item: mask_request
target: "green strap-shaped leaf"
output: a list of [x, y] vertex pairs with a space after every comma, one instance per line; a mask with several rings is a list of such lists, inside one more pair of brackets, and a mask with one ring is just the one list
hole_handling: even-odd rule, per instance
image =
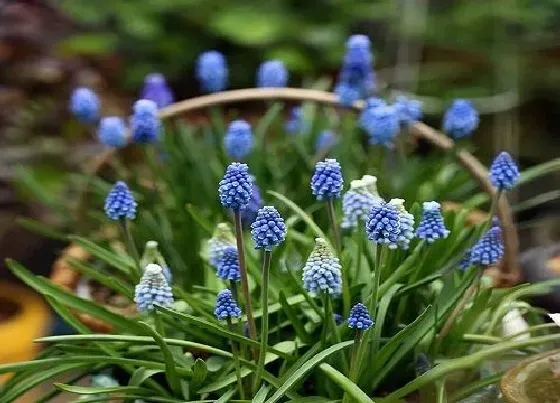
[[125, 275], [129, 275], [131, 270], [134, 269], [134, 261], [129, 256], [121, 255], [113, 251], [106, 249], [87, 239], [79, 236], [72, 235], [68, 237], [69, 240], [82, 247], [92, 255], [107, 263], [112, 267], [119, 270]]
[[[54, 343], [63, 342], [76, 342], [80, 343], [88, 341], [93, 342], [115, 342], [128, 343], [149, 344], [153, 344], [153, 338], [148, 336], [110, 335], [112, 334], [92, 334], [90, 335], [72, 335], [50, 336], [37, 339], [38, 342]], [[176, 339], [165, 338], [164, 341], [169, 345], [183, 346], [193, 350], [202, 351], [208, 353], [222, 356], [232, 358], [232, 353], [218, 349], [214, 347], [199, 343]]]
[[285, 381], [279, 389], [264, 403], [276, 403], [283, 395], [287, 393], [294, 384], [300, 380], [315, 366], [331, 355], [353, 344], [353, 341], [346, 341], [334, 345], [322, 351], [314, 356], [308, 361], [306, 362], [287, 379]]
[[281, 194], [273, 191], [266, 192], [271, 195], [277, 199], [282, 202], [289, 208], [307, 224], [317, 238], [318, 237], [325, 239], [329, 243], [328, 238], [325, 234], [309, 215], [296, 204], [292, 201]]
[[194, 364], [192, 368], [193, 374], [191, 382], [192, 386], [196, 390], [202, 385], [208, 374], [208, 370], [205, 362], [201, 359], [197, 359]]
[[354, 399], [352, 400], [362, 403], [373, 403], [373, 401], [368, 397], [366, 393], [361, 390], [357, 385], [333, 367], [326, 363], [322, 363], [319, 367], [325, 374], [346, 392]]
[[288, 304], [285, 294], [282, 289], [280, 290], [279, 297], [279, 302], [283, 307], [283, 311], [288, 317], [297, 335], [305, 344], [309, 344], [312, 340], [310, 335], [306, 331], [302, 322], [294, 308]]
[[55, 387], [64, 391], [77, 394], [84, 395], [102, 394], [109, 393], [115, 393], [117, 392], [127, 394], [148, 394], [152, 392], [148, 389], [134, 386], [125, 386], [103, 387], [84, 387], [64, 384], [62, 383], [54, 383]]
[[159, 346], [162, 352], [165, 363], [166, 368], [165, 373], [166, 378], [171, 388], [175, 395], [180, 396], [181, 394], [181, 385], [179, 376], [177, 372], [176, 364], [172, 353], [164, 339], [162, 335], [161, 335], [150, 326], [146, 323], [142, 322], [138, 322], [145, 330], [149, 334], [151, 334], [154, 340]]
[[104, 307], [97, 304], [91, 301], [80, 298], [67, 290], [53, 283], [49, 280], [43, 277], [34, 274], [15, 261], [7, 258], [6, 264], [16, 276], [32, 288], [40, 293], [51, 297], [61, 304], [96, 317], [118, 328], [132, 332], [144, 333], [144, 329], [134, 321], [116, 313], [110, 311]]

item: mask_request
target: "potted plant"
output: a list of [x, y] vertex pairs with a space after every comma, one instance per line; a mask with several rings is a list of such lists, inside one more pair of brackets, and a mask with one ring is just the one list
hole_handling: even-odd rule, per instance
[[[163, 107], [144, 99], [136, 102], [127, 137], [124, 122], [102, 120], [99, 133], [102, 141], [119, 148], [131, 140], [144, 150], [148, 167], [124, 167], [113, 160], [115, 184], [90, 174], [87, 196], [81, 192], [77, 210], [82, 211], [83, 197], [91, 198], [86, 214], [101, 230], [70, 237], [81, 248], [65, 255], [67, 263], [135, 306], [137, 313], [120, 312], [35, 275], [12, 259], [7, 262], [14, 274], [45, 296], [54, 309], [78, 331], [77, 335], [45, 337], [39, 340], [49, 346], [37, 360], [0, 366], [0, 373], [17, 372], [16, 379], [2, 390], [11, 402], [36, 381], [72, 370], [77, 378], [65, 384], [55, 384], [56, 390], [85, 395], [85, 400], [136, 399], [147, 401], [286, 401], [399, 401], [414, 393], [426, 401], [454, 401], [500, 379], [498, 371], [485, 378], [479, 366], [505, 354], [529, 355], [536, 348], [543, 349], [560, 338], [556, 332], [521, 340], [501, 335], [502, 318], [529, 295], [546, 292], [559, 281], [501, 289], [492, 287], [483, 271], [492, 266], [504, 267], [504, 274], [515, 274], [516, 239], [505, 195], [520, 179], [516, 163], [504, 152], [493, 161], [489, 174], [469, 152], [455, 148], [453, 141], [415, 120], [419, 117], [407, 99], [405, 115], [398, 115], [399, 105], [389, 106], [378, 97], [355, 105], [353, 97], [371, 91], [371, 58], [357, 58], [360, 70], [351, 64], [356, 50], [368, 56], [369, 44], [360, 36], [351, 38], [336, 93], [266, 87], [285, 85], [285, 73], [278, 63], [264, 65], [259, 72], [259, 89], [217, 93]], [[354, 137], [333, 142], [310, 158], [306, 156], [305, 137], [278, 138], [271, 125], [281, 108], [274, 103], [252, 134], [249, 123], [237, 120], [229, 125], [219, 150], [215, 136], [223, 126], [216, 111], [212, 112], [214, 132], [207, 126], [198, 133], [176, 121], [173, 132], [162, 134], [160, 120], [205, 105], [214, 106], [230, 100], [293, 99], [363, 108], [359, 123], [375, 148], [366, 147]], [[466, 226], [468, 210], [443, 213], [439, 202], [422, 197], [445, 192], [431, 178], [408, 188], [398, 178], [431, 171], [433, 160], [416, 161], [405, 152], [397, 165], [394, 150], [385, 147], [406, 139], [398, 135], [401, 125], [451, 154], [480, 182], [493, 199], [488, 220], [477, 226]], [[476, 127], [477, 115], [470, 104], [459, 103], [444, 120], [447, 133], [467, 135]], [[198, 75], [207, 90], [223, 90], [223, 56], [213, 53], [200, 59]], [[76, 379], [115, 365], [129, 374], [125, 385], [76, 387]], [[73, 104], [77, 116], [88, 119], [97, 108], [91, 93], [83, 92]], [[110, 325], [111, 334], [94, 333], [73, 315], [77, 310]], [[355, 128], [356, 115], [346, 110], [340, 125]], [[531, 325], [539, 325], [543, 320], [535, 314], [526, 316]], [[287, 125], [300, 131], [314, 119]], [[399, 199], [393, 189], [404, 189], [412, 198]], [[437, 170], [454, 164], [436, 161]], [[153, 240], [142, 254], [137, 247]], [[500, 224], [489, 219], [498, 212]]]

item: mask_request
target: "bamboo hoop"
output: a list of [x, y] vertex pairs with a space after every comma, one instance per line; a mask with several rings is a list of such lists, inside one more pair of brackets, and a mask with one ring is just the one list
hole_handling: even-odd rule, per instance
[[[339, 107], [338, 98], [334, 93], [318, 90], [295, 88], [252, 88], [220, 92], [180, 101], [161, 109], [158, 116], [162, 119], [171, 119], [186, 113], [212, 106], [237, 102], [281, 100], [305, 102], [314, 102]], [[496, 193], [488, 178], [488, 170], [478, 159], [467, 151], [456, 149], [454, 141], [435, 129], [419, 121], [409, 127], [409, 131], [412, 136], [424, 140], [445, 152], [452, 153], [459, 162], [478, 183], [482, 190], [494, 197]], [[510, 205], [506, 198], [502, 197], [498, 206], [497, 211], [503, 232], [505, 253], [498, 268], [489, 270], [496, 286], [509, 286], [518, 282], [520, 278], [520, 271], [518, 261], [519, 243]], [[85, 169], [88, 174], [94, 174], [100, 171], [111, 159], [115, 151], [107, 150], [89, 162]], [[66, 280], [68, 285], [77, 283], [80, 274], [72, 270], [75, 277]], [[351, 108], [357, 111], [363, 109], [365, 103], [358, 100]], [[63, 266], [61, 262], [65, 260], [66, 256], [64, 251], [55, 263], [54, 267]], [[111, 330], [96, 323], [95, 328], [106, 332]], [[71, 276], [65, 269], [64, 276]], [[68, 271], [72, 269], [65, 267]]]

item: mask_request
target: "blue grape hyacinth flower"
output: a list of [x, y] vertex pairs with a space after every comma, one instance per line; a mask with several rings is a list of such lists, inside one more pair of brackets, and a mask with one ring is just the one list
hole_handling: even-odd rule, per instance
[[98, 139], [105, 146], [117, 148], [124, 148], [127, 144], [127, 129], [123, 118], [115, 116], [105, 117], [101, 118], [98, 128]]
[[314, 248], [307, 260], [303, 269], [302, 282], [303, 280], [303, 288], [313, 296], [320, 296], [321, 294], [338, 295], [341, 293], [342, 286], [341, 267], [338, 257], [335, 257], [332, 250], [324, 238], [316, 238]]
[[339, 141], [338, 136], [331, 130], [323, 130], [317, 137], [315, 143], [315, 152], [317, 153], [327, 151], [333, 148], [337, 145]]
[[470, 101], [462, 99], [456, 99], [446, 111], [444, 115], [442, 125], [443, 131], [453, 138], [457, 139], [471, 135], [478, 126], [479, 122], [479, 114]]
[[393, 106], [395, 107], [399, 121], [402, 126], [407, 126], [414, 122], [421, 120], [423, 113], [422, 104], [419, 100], [410, 99], [405, 96], [398, 96]]
[[379, 144], [387, 146], [391, 146], [400, 129], [399, 116], [395, 107], [393, 106], [376, 106], [364, 109], [360, 117], [360, 127], [366, 131], [370, 144]]
[[304, 118], [303, 109], [300, 105], [296, 107], [293, 107], [290, 111], [289, 116], [285, 124], [285, 129], [287, 133], [291, 135], [300, 134], [300, 135], [306, 133], [308, 130], [308, 125]]
[[212, 237], [208, 241], [208, 255], [209, 263], [216, 269], [217, 269], [224, 252], [228, 247], [234, 246], [235, 248], [236, 240], [229, 223], [219, 223], [213, 233]]
[[238, 254], [237, 247], [233, 246], [228, 246], [223, 250], [217, 269], [217, 275], [220, 279], [232, 281], [237, 282], [240, 280], [240, 276], [239, 259]]
[[254, 138], [251, 126], [246, 120], [233, 120], [230, 124], [224, 137], [224, 146], [228, 155], [235, 159], [242, 159], [248, 156], [254, 147]]
[[510, 191], [515, 185], [519, 177], [519, 170], [517, 165], [515, 162], [507, 152], [501, 152], [492, 162], [489, 172], [489, 178], [493, 186], [499, 191]]
[[369, 314], [367, 307], [361, 303], [357, 303], [351, 308], [348, 320], [348, 327], [354, 329], [361, 331], [365, 331], [372, 327], [374, 323]]
[[196, 62], [196, 71], [195, 73], [203, 92], [211, 93], [225, 90], [228, 84], [228, 79], [229, 75], [227, 61], [224, 55], [218, 51], [212, 50], [201, 53]]
[[173, 93], [171, 89], [168, 85], [164, 76], [159, 73], [151, 73], [146, 76], [144, 80], [144, 85], [142, 89], [140, 97], [143, 99], [147, 99], [155, 102], [158, 108], [163, 108], [173, 103], [174, 99]]
[[257, 73], [257, 87], [266, 88], [277, 88], [286, 87], [288, 80], [289, 75], [284, 63], [278, 60], [271, 60], [262, 63], [259, 67]]
[[106, 197], [104, 209], [108, 218], [112, 220], [119, 220], [124, 219], [133, 220], [136, 215], [136, 210], [137, 204], [132, 193], [124, 181], [117, 181], [114, 185]]
[[146, 266], [140, 282], [135, 286], [135, 294], [134, 301], [139, 312], [148, 312], [153, 310], [156, 305], [167, 307], [172, 305], [174, 301], [172, 290], [167, 281], [163, 273], [163, 268], [156, 264], [150, 264]]
[[338, 163], [336, 159], [330, 159], [328, 158], [323, 161], [316, 164], [314, 173], [311, 179], [311, 186], [312, 192], [316, 199], [320, 201], [325, 200], [329, 200], [339, 198], [343, 187], [343, 178], [340, 164]]
[[504, 248], [502, 238], [502, 230], [498, 227], [493, 227], [486, 232], [486, 233], [471, 250], [470, 257], [470, 264], [473, 265], [485, 266], [494, 265], [500, 260], [504, 252]]
[[161, 123], [158, 116], [158, 109], [156, 103], [153, 101], [145, 99], [137, 100], [133, 107], [133, 114], [130, 120], [131, 132], [131, 137], [133, 142], [142, 144], [153, 143], [159, 140], [161, 132]]
[[366, 182], [359, 180], [353, 180], [350, 185], [350, 189], [345, 193], [342, 199], [342, 206], [343, 218], [340, 226], [345, 229], [356, 228], [360, 221], [366, 222], [369, 213], [374, 206], [382, 201], [378, 194], [373, 194], [368, 188]]
[[256, 178], [252, 175], [250, 175], [250, 179], [252, 184], [252, 188], [250, 200], [246, 206], [240, 209], [241, 218], [244, 223], [250, 225], [255, 219], [257, 215], [258, 211], [263, 205], [260, 189], [256, 183]]
[[240, 318], [242, 314], [241, 310], [236, 302], [233, 297], [232, 292], [228, 289], [224, 289], [218, 293], [214, 313], [218, 320], [225, 320], [233, 318]]
[[450, 231], [446, 229], [441, 212], [441, 208], [440, 204], [434, 201], [433, 201], [423, 203], [423, 215], [416, 232], [417, 237], [430, 243], [431, 243], [440, 238], [445, 238], [449, 235]]
[[370, 49], [371, 45], [369, 38], [364, 35], [351, 35], [346, 44], [346, 51], [343, 60], [342, 66], [335, 89], [335, 92], [338, 96], [340, 103], [344, 106], [351, 106], [353, 102], [367, 97], [371, 95], [375, 89], [376, 84], [375, 75], [372, 68], [373, 56]]
[[264, 206], [263, 208], [259, 209], [255, 220], [251, 225], [251, 233], [256, 249], [263, 249], [267, 251], [271, 251], [273, 247], [277, 246], [284, 241], [286, 234], [286, 227], [283, 219], [278, 212], [273, 206]]
[[96, 93], [88, 88], [81, 87], [75, 89], [71, 94], [69, 105], [71, 113], [80, 121], [86, 123], [93, 123], [99, 118], [100, 102]]
[[394, 205], [383, 202], [374, 206], [369, 213], [366, 223], [366, 231], [369, 240], [381, 245], [387, 245], [389, 249], [396, 249], [399, 245], [399, 238], [401, 234], [400, 228], [399, 213], [397, 209]]
[[227, 167], [226, 172], [223, 178], [219, 183], [219, 187], [218, 191], [221, 204], [225, 208], [231, 209], [235, 211], [245, 208], [248, 204], [250, 200], [252, 191], [252, 183], [249, 174], [247, 165], [242, 163], [234, 162]]
[[414, 225], [414, 216], [405, 209], [404, 205], [405, 199], [391, 199], [388, 204], [394, 205], [397, 209], [399, 216], [399, 230], [398, 243], [401, 248], [406, 250], [409, 246], [410, 242], [415, 236]]

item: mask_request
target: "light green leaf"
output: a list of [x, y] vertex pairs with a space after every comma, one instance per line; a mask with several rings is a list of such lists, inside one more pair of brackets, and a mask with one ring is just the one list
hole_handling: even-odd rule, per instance
[[316, 237], [324, 238], [329, 243], [329, 239], [316, 223], [315, 223], [311, 217], [296, 204], [292, 201], [283, 195], [273, 191], [266, 192], [271, 195], [277, 199], [282, 202], [289, 208], [307, 224], [312, 231]]
[[315, 366], [331, 355], [353, 344], [353, 341], [346, 341], [334, 345], [322, 351], [314, 356], [306, 362], [288, 378], [285, 381], [279, 389], [275, 392], [271, 398], [266, 401], [266, 403], [274, 403], [280, 399], [283, 395], [287, 393], [294, 384], [300, 380]]
[[208, 371], [206, 364], [203, 360], [197, 359], [194, 364], [192, 369], [193, 373], [192, 380], [191, 380], [194, 390], [198, 389], [202, 384], [206, 378]]
[[269, 387], [264, 384], [263, 384], [257, 392], [252, 401], [252, 403], [264, 403], [264, 402], [269, 391]]
[[34, 274], [15, 261], [7, 258], [6, 264], [16, 276], [28, 285], [40, 293], [53, 297], [56, 301], [81, 312], [87, 313], [104, 321], [114, 326], [119, 329], [130, 331], [135, 331], [139, 333], [143, 333], [143, 329], [135, 321], [110, 311], [104, 307], [97, 304], [91, 301], [80, 298], [67, 290], [53, 283], [49, 280]]
[[151, 377], [156, 374], [164, 371], [160, 370], [152, 370], [144, 368], [137, 368], [139, 369], [135, 370], [131, 377], [129, 381], [128, 386], [140, 386], [143, 382]]
[[328, 364], [323, 362], [319, 367], [325, 374], [346, 392], [351, 396], [353, 400], [362, 403], [374, 403], [356, 384], [346, 377], [340, 372]]
[[134, 386], [125, 386], [103, 387], [85, 387], [69, 385], [61, 383], [54, 383], [54, 386], [57, 388], [67, 392], [74, 393], [82, 395], [103, 394], [108, 393], [114, 393], [118, 392], [128, 394], [148, 394], [152, 392], [148, 389]]
[[120, 255], [113, 251], [104, 248], [85, 238], [78, 236], [68, 236], [70, 241], [84, 248], [87, 252], [105, 262], [115, 269], [117, 269], [127, 276], [130, 274], [131, 270], [135, 269], [135, 265], [133, 259], [128, 256]]

